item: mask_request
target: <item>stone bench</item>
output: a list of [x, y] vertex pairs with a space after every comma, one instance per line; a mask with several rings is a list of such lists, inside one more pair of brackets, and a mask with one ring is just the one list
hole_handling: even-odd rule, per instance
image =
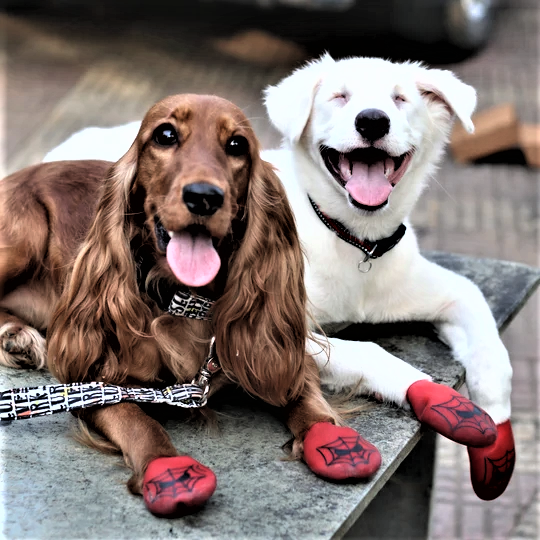
[[[376, 403], [348, 422], [379, 448], [383, 459], [382, 467], [370, 482], [355, 484], [332, 484], [314, 476], [303, 463], [283, 461], [282, 445], [290, 438], [287, 429], [270, 408], [237, 392], [225, 392], [213, 405], [220, 414], [220, 433], [213, 434], [176, 420], [167, 421], [166, 427], [178, 449], [191, 455], [214, 470], [218, 479], [218, 488], [203, 510], [196, 514], [177, 520], [158, 519], [148, 513], [141, 498], [130, 495], [125, 486], [129, 473], [116, 456], [105, 455], [76, 443], [69, 435], [76, 419], [66, 414], [0, 424], [1, 472], [1, 525], [4, 538], [194, 538], [341, 538], [351, 529], [352, 536], [406, 537], [426, 533], [429, 507], [428, 495], [432, 472], [434, 441], [432, 434], [423, 435], [420, 425], [408, 411]], [[458, 389], [464, 381], [464, 369], [450, 357], [448, 348], [438, 341], [430, 325], [422, 323], [383, 325], [357, 325], [340, 332], [340, 337], [376, 341], [396, 355], [433, 375], [436, 381]], [[500, 328], [504, 328], [523, 305], [540, 281], [540, 270], [514, 263], [477, 259], [431, 252], [429, 258], [468, 277], [478, 284], [486, 296]], [[4, 369], [0, 369], [0, 389], [51, 383], [48, 374]], [[379, 510], [386, 500], [391, 501], [382, 514]], [[406, 491], [406, 497], [400, 497], [400, 490]], [[399, 482], [388, 481], [392, 478], [400, 478]]]

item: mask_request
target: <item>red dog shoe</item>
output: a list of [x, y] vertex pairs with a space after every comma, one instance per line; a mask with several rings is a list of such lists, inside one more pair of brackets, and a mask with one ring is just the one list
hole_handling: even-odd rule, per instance
[[407, 391], [407, 398], [415, 414], [420, 421], [451, 440], [464, 445], [475, 447], [485, 447], [494, 443], [497, 436], [497, 428], [490, 416], [484, 411], [467, 398], [449, 387], [425, 380], [421, 380], [412, 384]]
[[349, 427], [340, 427], [327, 422], [320, 422], [315, 424], [309, 429], [304, 438], [304, 460], [310, 469], [319, 476], [333, 480], [365, 479], [373, 475], [379, 468], [381, 464], [381, 457], [377, 448], [365, 440], [353, 429]]
[[211, 470], [189, 456], [157, 458], [149, 463], [143, 481], [143, 498], [148, 509], [155, 515], [170, 517], [188, 513], [208, 500], [216, 488], [216, 477]]
[[475, 492], [480, 499], [488, 501], [499, 497], [505, 490], [511, 478], [515, 463], [515, 451], [514, 440], [510, 420], [498, 425], [498, 434], [495, 443], [483, 448], [468, 448], [470, 464], [471, 483]]

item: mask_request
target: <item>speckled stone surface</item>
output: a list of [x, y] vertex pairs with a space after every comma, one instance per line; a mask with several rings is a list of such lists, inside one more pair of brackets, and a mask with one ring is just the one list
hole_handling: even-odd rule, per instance
[[[155, 518], [146, 511], [141, 498], [130, 495], [125, 486], [129, 473], [118, 457], [100, 454], [75, 442], [69, 435], [75, 420], [68, 414], [0, 424], [1, 465], [0, 486], [1, 536], [7, 538], [292, 538], [336, 538], [344, 534], [414, 446], [421, 435], [419, 424], [408, 412], [393, 407], [376, 404], [349, 422], [380, 449], [384, 463], [372, 482], [353, 485], [330, 484], [314, 476], [303, 463], [283, 461], [281, 446], [290, 438], [286, 428], [267, 408], [236, 393], [227, 393], [228, 399], [221, 398], [216, 408], [219, 412], [220, 434], [211, 434], [179, 421], [169, 421], [166, 426], [177, 447], [214, 469], [218, 479], [218, 488], [204, 509], [194, 515], [174, 520]], [[519, 264], [469, 258], [431, 252], [430, 258], [473, 279], [484, 292], [500, 327], [505, 327], [540, 281], [540, 270]], [[340, 334], [353, 339], [373, 339], [395, 354], [432, 374], [437, 381], [456, 387], [463, 381], [463, 370], [450, 356], [447, 348], [437, 340], [430, 326], [425, 324], [351, 326]], [[7, 388], [47, 383], [51, 378], [44, 374], [1, 369], [0, 388]]]

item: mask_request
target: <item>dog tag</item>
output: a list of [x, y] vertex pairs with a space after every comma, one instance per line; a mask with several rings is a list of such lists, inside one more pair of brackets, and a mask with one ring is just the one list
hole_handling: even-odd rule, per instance
[[359, 262], [357, 266], [358, 270], [362, 273], [367, 273], [371, 270], [372, 266], [372, 264], [367, 255], [364, 260]]

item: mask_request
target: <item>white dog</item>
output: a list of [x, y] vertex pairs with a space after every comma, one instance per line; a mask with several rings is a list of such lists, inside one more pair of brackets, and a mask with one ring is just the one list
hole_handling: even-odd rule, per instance
[[[475, 490], [480, 497], [491, 500], [504, 491], [512, 472], [514, 449], [510, 418], [511, 365], [490, 310], [479, 289], [469, 280], [426, 260], [419, 252], [416, 238], [407, 218], [441, 156], [455, 116], [472, 132], [471, 115], [477, 102], [474, 89], [458, 80], [451, 72], [426, 68], [414, 63], [396, 64], [376, 58], [354, 58], [337, 61], [326, 55], [266, 90], [266, 105], [270, 119], [284, 137], [282, 149], [265, 153], [263, 157], [275, 165], [292, 204], [307, 258], [306, 287], [318, 324], [346, 322], [433, 321], [441, 338], [467, 370], [466, 380], [472, 399], [489, 413], [499, 428], [496, 443], [483, 449], [469, 449]], [[409, 389], [412, 379], [420, 380], [420, 374], [404, 368], [396, 359], [373, 343], [356, 343], [331, 339], [332, 355], [329, 364], [319, 361], [324, 382], [343, 387], [356, 380], [360, 364], [367, 389], [399, 403], [411, 398]]]
[[[306, 286], [317, 324], [418, 320], [433, 321], [442, 339], [467, 369], [467, 384], [472, 398], [495, 420], [496, 428], [482, 411], [455, 391], [431, 382], [428, 376], [374, 344], [329, 338], [327, 349], [311, 341], [307, 345], [319, 364], [323, 383], [336, 389], [358, 385], [358, 393], [375, 393], [401, 406], [411, 405], [418, 418], [449, 438], [468, 445], [473, 486], [480, 498], [493, 499], [504, 491], [512, 473], [515, 456], [510, 421], [511, 366], [491, 312], [479, 289], [471, 281], [422, 258], [407, 218], [443, 152], [455, 116], [472, 132], [471, 116], [476, 104], [476, 92], [447, 71], [430, 70], [413, 63], [397, 64], [374, 58], [355, 58], [337, 61], [326, 55], [266, 90], [266, 105], [271, 120], [284, 137], [282, 149], [264, 152], [264, 158], [274, 164], [287, 190], [307, 257]], [[139, 122], [109, 129], [89, 128], [75, 135], [45, 157], [46, 161], [69, 159], [120, 159], [139, 129]], [[459, 410], [445, 412], [448, 403], [459, 403]]]

